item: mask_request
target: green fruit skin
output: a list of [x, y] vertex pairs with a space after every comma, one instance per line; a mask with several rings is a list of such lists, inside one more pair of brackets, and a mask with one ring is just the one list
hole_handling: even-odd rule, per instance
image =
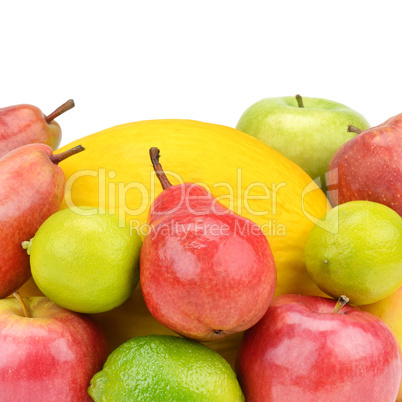
[[111, 310], [119, 306], [129, 298], [139, 281], [139, 256], [142, 243], [137, 231], [130, 232], [128, 228], [119, 224], [118, 216], [107, 214], [103, 211], [92, 214], [94, 208], [80, 207], [82, 214], [78, 215], [68, 209], [61, 210], [49, 217], [41, 226], [31, 241], [30, 251], [30, 262], [33, 279], [43, 294], [60, 306], [70, 310], [82, 313], [99, 313]]
[[110, 354], [102, 370], [94, 375], [87, 391], [95, 401], [151, 401], [155, 402], [178, 401], [204, 401], [219, 402], [244, 401], [244, 397], [235, 373], [226, 360], [216, 352], [195, 341], [174, 336], [166, 335], [151, 335], [133, 338], [120, 346]]
[[[363, 305], [373, 303], [383, 299], [396, 292], [402, 284], [402, 218], [390, 208], [384, 205], [369, 201], [352, 201], [333, 208], [320, 223], [312, 228], [306, 240], [305, 249], [306, 269], [313, 280], [322, 291], [335, 298], [339, 298], [343, 294], [347, 296], [352, 304]], [[341, 212], [346, 209], [354, 213], [347, 215]], [[354, 239], [350, 238], [349, 234], [352, 229], [355, 234]], [[384, 228], [384, 220], [389, 221], [388, 225]]]
[[243, 113], [235, 128], [260, 140], [291, 160], [299, 166], [314, 179], [321, 177], [321, 185], [324, 185], [325, 177], [331, 156], [344, 143], [354, 137], [356, 133], [348, 132], [348, 125], [352, 125], [362, 130], [369, 128], [370, 126], [366, 119], [360, 114], [352, 109], [340, 103], [319, 98], [303, 97], [304, 108], [300, 108], [294, 96], [262, 99], [251, 106]]

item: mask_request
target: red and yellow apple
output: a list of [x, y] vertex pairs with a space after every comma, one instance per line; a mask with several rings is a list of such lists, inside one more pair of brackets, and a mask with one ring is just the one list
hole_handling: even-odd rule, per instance
[[393, 209], [402, 216], [402, 113], [389, 119], [381, 125], [367, 129], [345, 143], [335, 152], [330, 161], [327, 174], [328, 196], [333, 206], [355, 200], [366, 200], [381, 203]]
[[90, 380], [95, 373], [100, 370], [108, 355], [108, 349], [106, 339], [98, 325], [88, 316], [72, 312], [62, 308], [44, 297], [20, 298], [0, 299], [0, 400], [5, 401], [27, 401], [31, 402], [60, 401], [92, 401], [87, 392]]
[[335, 300], [313, 296], [281, 295], [274, 299], [265, 316], [253, 327], [246, 332], [240, 348], [236, 363], [239, 380], [247, 401], [280, 401], [284, 400], [309, 402], [322, 401], [372, 401], [395, 402], [401, 379], [401, 357], [397, 341], [389, 329], [378, 317], [348, 305], [337, 311]]

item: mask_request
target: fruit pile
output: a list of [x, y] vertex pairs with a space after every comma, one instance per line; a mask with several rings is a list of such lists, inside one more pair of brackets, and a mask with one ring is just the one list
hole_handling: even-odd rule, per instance
[[113, 127], [80, 139], [58, 150], [62, 131], [54, 119], [75, 105], [71, 99], [47, 117], [33, 105], [18, 105], [0, 110], [0, 401], [244, 401], [402, 401], [402, 113], [373, 128], [363, 116], [340, 103], [299, 96], [263, 99], [245, 111], [236, 128], [188, 120], [163, 120], [141, 121]]

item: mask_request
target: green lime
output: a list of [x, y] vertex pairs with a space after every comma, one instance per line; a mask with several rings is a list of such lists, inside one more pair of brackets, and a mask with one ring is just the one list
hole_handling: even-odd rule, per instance
[[88, 392], [95, 401], [150, 401], [154, 402], [179, 401], [210, 401], [216, 402], [245, 401], [235, 373], [229, 364], [221, 355], [196, 341], [168, 335], [150, 335], [133, 338], [121, 345], [110, 354], [101, 371], [95, 374], [91, 381]]
[[141, 245], [141, 240], [136, 231], [132, 232], [124, 225], [120, 224], [117, 216], [108, 214], [104, 211], [81, 207], [76, 212], [66, 209], [59, 211], [48, 218], [41, 226], [29, 244], [23, 244], [23, 248], [28, 248], [33, 279], [41, 291], [50, 299], [62, 307], [75, 311], [85, 313], [96, 313], [108, 311], [120, 305], [127, 300], [138, 283], [139, 277], [139, 257]]
[[325, 220], [317, 222], [308, 235], [305, 247], [305, 257], [307, 270], [312, 279], [322, 291], [335, 298], [343, 294], [349, 297], [351, 303], [361, 305], [377, 302], [397, 291], [402, 284], [402, 218], [393, 210], [385, 205], [368, 201], [352, 201], [340, 205], [334, 208], [326, 215]]

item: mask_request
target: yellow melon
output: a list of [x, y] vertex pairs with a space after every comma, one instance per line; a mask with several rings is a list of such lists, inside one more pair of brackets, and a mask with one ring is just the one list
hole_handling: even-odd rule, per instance
[[[161, 152], [161, 163], [172, 184], [183, 182], [194, 182], [204, 186], [225, 205], [237, 213], [259, 224], [270, 244], [276, 263], [278, 278], [276, 294], [291, 293], [323, 295], [308, 276], [304, 262], [304, 246], [307, 235], [316, 220], [324, 215], [330, 207], [324, 194], [301, 168], [265, 144], [242, 132], [225, 126], [187, 120], [152, 120], [119, 125], [82, 138], [67, 145], [56, 152], [61, 152], [81, 143], [86, 150], [59, 163], [67, 178], [65, 199], [62, 207], [77, 208], [84, 206], [98, 207], [119, 215], [122, 223], [129, 225], [143, 235], [147, 233], [146, 221], [151, 202], [162, 190], [153, 170], [149, 155], [150, 147], [158, 147]], [[105, 330], [112, 348], [134, 336], [152, 333], [170, 333], [149, 314], [141, 297], [139, 286], [130, 299], [120, 307], [110, 312], [94, 315]], [[237, 334], [225, 340], [209, 344], [232, 363], [241, 334]], [[24, 295], [41, 294], [31, 281], [21, 290]]]

